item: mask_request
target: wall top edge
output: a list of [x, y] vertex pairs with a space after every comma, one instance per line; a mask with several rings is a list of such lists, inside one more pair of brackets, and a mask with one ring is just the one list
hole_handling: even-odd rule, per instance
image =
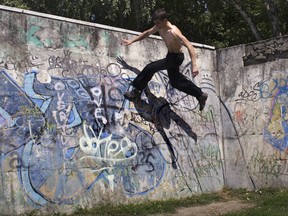
[[284, 35], [278, 36], [277, 37], [273, 37], [265, 39], [252, 42], [251, 42], [244, 44], [240, 44], [232, 46], [222, 48], [218, 48], [217, 51], [228, 50], [236, 48], [237, 50], [237, 48], [241, 48], [245, 49], [245, 47], [251, 46], [255, 46], [259, 44], [266, 44], [272, 41], [278, 40], [282, 39], [280, 40], [287, 40], [288, 38], [288, 34]]
[[[140, 32], [125, 29], [101, 24], [84, 21], [54, 15], [28, 10], [11, 7], [2, 5], [0, 5], [0, 10], [9, 11], [19, 13], [36, 16], [46, 18], [62, 21], [67, 22], [84, 25], [98, 28], [108, 30], [131, 34], [136, 35], [138, 35]], [[191, 42], [192, 45], [199, 48], [203, 48], [208, 49], [215, 50], [215, 47], [203, 44]], [[159, 39], [157, 40], [161, 40], [163, 39], [159, 36], [155, 35], [152, 35], [148, 38]]]

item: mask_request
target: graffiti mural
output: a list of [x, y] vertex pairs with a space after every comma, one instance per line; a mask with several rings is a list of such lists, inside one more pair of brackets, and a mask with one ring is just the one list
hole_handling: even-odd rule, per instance
[[288, 121], [287, 114], [287, 104], [288, 106], [287, 95], [288, 91], [287, 78], [280, 78], [278, 79], [274, 79], [265, 85], [266, 89], [265, 90], [265, 94], [270, 97], [273, 97], [271, 106], [271, 110], [269, 114], [269, 119], [264, 129], [264, 140], [270, 143], [273, 147], [282, 152], [288, 153], [288, 128], [287, 119]]
[[[28, 72], [25, 76], [23, 87], [18, 86], [5, 71], [1, 71], [2, 90], [1, 101], [1, 150], [2, 160], [13, 152], [17, 152], [17, 168], [21, 177], [21, 183], [24, 187], [27, 197], [37, 204], [42, 205], [48, 201], [54, 203], [71, 203], [79, 195], [90, 188], [102, 178], [108, 182], [112, 189], [122, 181], [125, 193], [132, 195], [148, 192], [158, 185], [164, 173], [165, 165], [161, 152], [155, 144], [151, 135], [139, 127], [125, 126], [121, 121], [121, 112], [124, 101], [122, 94], [124, 90], [123, 81], [115, 76], [95, 76], [79, 75], [78, 80], [71, 78], [63, 78], [51, 77], [51, 83], [42, 83], [37, 80], [37, 71]], [[104, 87], [107, 82], [115, 84], [108, 89]], [[141, 184], [145, 184], [146, 188], [143, 192]], [[115, 176], [116, 172], [120, 176]]]
[[[179, 169], [178, 152], [177, 148], [186, 148], [176, 145], [181, 141], [176, 137], [183, 132], [196, 143], [197, 135], [177, 112], [189, 111], [198, 105], [180, 93], [173, 91], [167, 82], [151, 82], [145, 90], [145, 97], [138, 102], [132, 103], [124, 99], [123, 92], [129, 88], [129, 84], [135, 75], [127, 75], [132, 73], [136, 74], [141, 71], [128, 65], [123, 58], [118, 58], [118, 62], [109, 64], [105, 67], [92, 66], [82, 61], [77, 62], [71, 56], [72, 52], [65, 50], [62, 57], [51, 55], [48, 59], [48, 72], [45, 79], [41, 73], [35, 69], [26, 73], [23, 80], [23, 85], [19, 86], [4, 69], [0, 73], [2, 85], [0, 98], [1, 134], [1, 161], [9, 160], [9, 167], [2, 166], [2, 169], [16, 169], [19, 174], [19, 179], [27, 199], [36, 205], [42, 206], [48, 203], [63, 204], [71, 204], [78, 200], [81, 195], [103, 181], [107, 183], [112, 191], [119, 187], [123, 189], [123, 193], [129, 196], [144, 195], [158, 187], [164, 175], [167, 164], [171, 164], [173, 168]], [[196, 157], [189, 160], [195, 172], [194, 180], [197, 190], [201, 188], [200, 177], [203, 173], [203, 164]], [[215, 168], [210, 162], [205, 172], [212, 170], [218, 175], [222, 168], [218, 164]], [[159, 148], [159, 143], [166, 143], [170, 158], [164, 155], [163, 148]], [[54, 77], [49, 75], [49, 70], [57, 69], [63, 77]], [[174, 125], [178, 125], [172, 132], [179, 131], [177, 136], [167, 131]], [[167, 80], [161, 72], [157, 74], [163, 80]], [[209, 120], [213, 126], [211, 115], [207, 120], [206, 127]], [[167, 91], [168, 96], [162, 95]], [[197, 165], [193, 165], [196, 158]], [[216, 160], [221, 161], [218, 155]], [[189, 188], [186, 181], [186, 188]]]
[[[216, 175], [222, 178], [222, 169], [219, 156], [220, 152], [216, 137], [214, 112], [212, 107], [200, 118], [196, 112], [192, 112], [196, 121], [205, 123], [202, 134], [210, 132], [210, 140], [215, 139], [215, 143], [206, 143], [202, 141], [204, 148], [215, 148], [216, 159], [202, 158], [202, 149], [191, 147], [197, 143], [198, 136], [179, 114], [189, 112], [197, 107], [197, 103], [183, 94], [172, 89], [163, 73], [157, 74], [163, 82], [150, 82], [145, 91], [145, 96], [135, 103], [125, 100], [123, 94], [129, 87], [131, 81], [135, 75], [128, 74], [139, 74], [139, 70], [128, 65], [123, 58], [118, 57], [118, 63], [111, 63], [104, 67], [93, 66], [81, 61], [74, 61], [70, 51], [65, 50], [62, 57], [51, 55], [48, 59], [48, 71], [46, 78], [36, 69], [26, 73], [23, 80], [23, 85], [19, 86], [5, 70], [1, 71], [1, 79], [2, 83], [0, 100], [1, 130], [1, 161], [10, 160], [10, 166], [5, 169], [18, 169], [19, 179], [27, 198], [36, 205], [42, 206], [48, 203], [63, 204], [71, 204], [78, 200], [81, 195], [103, 181], [107, 183], [112, 191], [116, 188], [122, 188], [124, 194], [129, 196], [144, 195], [158, 187], [164, 176], [168, 163], [175, 169], [181, 169], [178, 151], [191, 151], [188, 162], [193, 169], [193, 189], [186, 180], [182, 178], [186, 189], [191, 192], [202, 191], [201, 178], [212, 178]], [[63, 77], [49, 76], [49, 70], [57, 69]], [[163, 153], [162, 143], [166, 144], [170, 157]], [[192, 142], [192, 146], [187, 146], [180, 143]], [[186, 141], [188, 135], [192, 140]], [[188, 175], [181, 171], [182, 176]]]
[[[287, 139], [287, 115], [286, 111], [287, 101], [287, 93], [288, 87], [287, 82], [287, 78], [279, 77], [281, 78], [275, 78], [271, 77], [271, 78], [260, 81], [254, 84], [251, 91], [244, 89], [240, 92], [236, 101], [234, 109], [234, 118], [236, 123], [237, 123], [239, 134], [244, 135], [248, 133], [248, 131], [252, 134], [257, 134], [263, 132], [263, 136], [265, 141], [272, 145], [273, 147], [281, 152], [288, 152], [287, 148], [288, 146], [286, 141]], [[252, 103], [262, 103], [261, 109], [260, 107], [251, 106]], [[262, 127], [263, 123], [266, 124], [264, 128]]]
[[[195, 81], [191, 74], [191, 62], [182, 66], [181, 71], [187, 78], [198, 84], [209, 94], [209, 101], [204, 111], [199, 113], [198, 100], [171, 87], [166, 71], [157, 72], [138, 101], [132, 102], [125, 100], [122, 94], [129, 89], [133, 80], [140, 71], [140, 67], [147, 56], [135, 59], [119, 44], [119, 37], [123, 33], [68, 22], [61, 20], [45, 19], [41, 17], [0, 11], [5, 16], [9, 17], [9, 21], [4, 19], [1, 23], [3, 40], [0, 45], [4, 52], [0, 53], [0, 82], [0, 168], [2, 180], [0, 186], [1, 202], [9, 203], [19, 199], [26, 206], [25, 201], [34, 207], [80, 204], [85, 196], [100, 196], [106, 192], [110, 195], [139, 198], [148, 194], [156, 198], [163, 198], [164, 193], [170, 196], [182, 196], [217, 190], [222, 187], [224, 180], [224, 171], [220, 140], [221, 128], [220, 104], [212, 102], [220, 99], [210, 70], [203, 71], [203, 76]], [[10, 199], [6, 185], [11, 182], [10, 191], [14, 193], [15, 188], [20, 188], [16, 198]], [[9, 173], [14, 177], [12, 182]], [[126, 59], [120, 56], [125, 54]]]

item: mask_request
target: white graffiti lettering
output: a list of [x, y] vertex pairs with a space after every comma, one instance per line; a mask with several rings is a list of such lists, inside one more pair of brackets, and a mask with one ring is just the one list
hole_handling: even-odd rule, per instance
[[[101, 159], [101, 161], [111, 162], [118, 162], [134, 158], [137, 154], [137, 145], [133, 142], [132, 142], [126, 137], [125, 137], [119, 141], [117, 140], [113, 140], [112, 138], [112, 134], [105, 138], [101, 139], [100, 138], [102, 134], [102, 130], [100, 131], [98, 139], [92, 130], [91, 126], [89, 128], [92, 133], [94, 137], [90, 138], [87, 130], [87, 126], [83, 123], [83, 128], [85, 136], [82, 136], [79, 141], [80, 147], [80, 148], [84, 153], [88, 155], [80, 159], [88, 158], [86, 157], [97, 159]], [[102, 153], [101, 149], [105, 149]]]

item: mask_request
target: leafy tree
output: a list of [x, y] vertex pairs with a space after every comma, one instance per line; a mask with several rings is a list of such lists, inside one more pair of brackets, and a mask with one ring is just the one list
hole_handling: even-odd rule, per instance
[[0, 4], [7, 6], [20, 8], [25, 9], [31, 9], [21, 0], [0, 0]]
[[286, 34], [288, 30], [288, 0], [168, 0], [75, 0], [0, 0], [0, 4], [15, 7], [37, 11], [76, 19], [94, 22], [137, 31], [142, 31], [152, 26], [151, 19], [151, 15], [157, 8], [165, 8], [169, 15], [169, 20], [180, 28], [183, 33], [190, 40], [195, 42], [213, 45], [217, 47], [224, 47], [263, 39]]

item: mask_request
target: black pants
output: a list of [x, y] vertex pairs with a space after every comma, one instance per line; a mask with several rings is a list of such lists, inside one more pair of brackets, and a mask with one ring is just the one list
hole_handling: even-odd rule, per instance
[[133, 86], [137, 89], [142, 91], [146, 86], [156, 72], [160, 70], [167, 70], [171, 86], [187, 94], [195, 97], [198, 99], [203, 94], [202, 90], [198, 87], [191, 81], [186, 78], [183, 74], [179, 72], [179, 67], [183, 62], [184, 58], [184, 54], [182, 53], [167, 53], [166, 58], [153, 62], [149, 63], [135, 79], [133, 80], [132, 85]]

